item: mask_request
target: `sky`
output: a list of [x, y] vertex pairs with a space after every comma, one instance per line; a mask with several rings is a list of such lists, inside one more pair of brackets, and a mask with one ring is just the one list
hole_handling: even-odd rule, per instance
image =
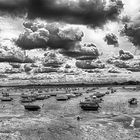
[[[74, 13], [71, 12], [73, 7], [70, 5], [71, 7], [69, 9], [68, 13], [67, 13], [69, 17], [64, 20], [66, 26], [78, 27], [79, 29], [83, 31], [84, 35], [81, 42], [84, 43], [93, 43], [96, 45], [100, 52], [103, 52], [105, 56], [112, 55], [119, 52], [118, 51], [119, 49], [123, 49], [129, 51], [133, 53], [135, 52], [135, 46], [130, 42], [126, 36], [120, 36], [120, 35], [119, 31], [123, 28], [124, 25], [119, 21], [110, 19], [113, 17], [108, 17], [108, 21], [104, 23], [104, 21], [101, 26], [101, 27], [96, 26], [100, 23], [100, 19], [94, 26], [94, 28], [91, 27], [86, 25], [86, 24], [94, 22], [94, 18], [92, 22], [92, 20], [86, 19], [89, 20], [85, 22], [86, 17], [79, 18], [77, 21], [75, 20], [77, 15], [75, 14], [79, 14], [77, 11]], [[18, 38], [20, 34], [24, 32], [24, 28], [23, 23], [25, 20], [26, 16], [15, 16], [8, 14], [9, 11], [4, 14], [0, 14], [0, 40], [6, 40], [16, 38]], [[133, 19], [137, 18], [137, 15], [139, 15], [140, 5], [139, 0], [122, 0], [124, 7], [121, 13], [120, 14], [121, 18], [124, 14], [129, 16]], [[31, 18], [35, 18], [36, 14], [44, 18], [43, 20], [47, 20], [49, 18], [52, 20], [56, 19], [57, 16], [60, 16], [60, 18], [65, 18], [65, 15], [61, 15], [62, 14], [59, 8], [63, 9], [64, 8], [65, 10], [65, 7], [61, 7], [61, 2], [65, 3], [65, 0], [61, 0], [60, 3], [60, 8], [59, 6], [55, 7], [55, 3], [53, 6], [53, 2], [51, 3], [53, 7], [50, 6], [49, 9], [53, 14], [49, 13], [47, 17], [44, 16], [46, 11], [42, 11], [42, 13], [36, 12], [32, 12], [30, 15]], [[114, 33], [118, 38], [119, 43], [119, 47], [115, 47], [112, 45], [107, 45], [103, 38], [104, 38], [107, 33]], [[60, 11], [60, 15], [56, 16], [55, 12], [51, 9], [55, 8], [54, 9], [56, 8], [56, 10]], [[9, 3], [9, 0], [0, 0], [0, 3], [5, 4], [5, 2]], [[28, 52], [33, 55], [35, 50], [32, 50]], [[31, 11], [36, 10], [34, 6]], [[10, 2], [12, 3], [10, 6], [13, 4], [15, 7], [15, 3]], [[49, 2], [51, 1], [49, 0], [45, 0]], [[19, 0], [19, 4], [21, 0]], [[76, 0], [74, 1], [77, 2]], [[1, 10], [1, 5], [0, 8]], [[80, 8], [78, 7], [81, 10]]]

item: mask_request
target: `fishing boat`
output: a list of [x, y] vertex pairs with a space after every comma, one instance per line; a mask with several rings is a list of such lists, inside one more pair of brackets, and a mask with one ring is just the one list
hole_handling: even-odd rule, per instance
[[92, 97], [86, 98], [85, 99], [85, 100], [80, 102], [80, 106], [83, 110], [87, 110], [98, 111], [99, 107], [100, 107], [99, 104], [100, 103], [99, 99], [95, 96], [94, 97], [90, 98]]
[[105, 93], [103, 93], [97, 92], [92, 95], [95, 96], [98, 98], [100, 98], [106, 95]]
[[97, 111], [99, 108], [100, 107], [99, 104], [93, 102], [89, 102], [85, 101], [84, 102], [80, 102], [80, 107], [84, 110], [88, 110]]
[[64, 101], [69, 99], [68, 96], [64, 95], [57, 95], [56, 98], [57, 101]]
[[136, 98], [132, 98], [128, 100], [128, 103], [131, 105], [136, 105], [138, 102]]
[[36, 111], [42, 108], [38, 105], [27, 104], [29, 105], [24, 105], [24, 108], [27, 110], [32, 111]]
[[32, 102], [36, 100], [35, 98], [28, 98], [30, 97], [21, 99], [21, 102], [24, 103], [28, 103]]
[[82, 93], [76, 92], [73, 93], [76, 97], [81, 96], [82, 96]]
[[71, 94], [66, 94], [66, 96], [70, 99], [71, 98], [75, 98], [77, 96], [75, 94], [69, 93]]
[[12, 101], [14, 99], [11, 97], [1, 97], [1, 101]]

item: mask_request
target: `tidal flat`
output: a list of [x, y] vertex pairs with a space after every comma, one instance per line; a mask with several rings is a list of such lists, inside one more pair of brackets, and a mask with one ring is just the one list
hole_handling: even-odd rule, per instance
[[[134, 106], [130, 106], [127, 101], [131, 98], [137, 98], [138, 101], [140, 101], [140, 89], [139, 87], [128, 85], [130, 86], [112, 86], [117, 91], [115, 93], [111, 93], [103, 97], [103, 101], [100, 105], [100, 109], [97, 111], [84, 111], [80, 108], [79, 103], [80, 101], [96, 92], [104, 93], [109, 90], [107, 86], [101, 87], [44, 87], [30, 87], [26, 88], [16, 87], [8, 87], [0, 88], [0, 92], [8, 92], [13, 99], [13, 101], [9, 102], [4, 102], [0, 101], [0, 139], [5, 140], [113, 140], [111, 139], [118, 140], [140, 140], [140, 103]], [[72, 98], [66, 101], [57, 101], [55, 96], [51, 96], [50, 98], [43, 100], [39, 100], [32, 103], [37, 104], [43, 107], [38, 111], [28, 111], [24, 109], [24, 104], [20, 102], [20, 94], [25, 93], [29, 94], [32, 92], [47, 95], [62, 94], [66, 94], [66, 91], [71, 92], [79, 92], [84, 95], [74, 98]], [[77, 120], [77, 116], [80, 116], [80, 120]]]

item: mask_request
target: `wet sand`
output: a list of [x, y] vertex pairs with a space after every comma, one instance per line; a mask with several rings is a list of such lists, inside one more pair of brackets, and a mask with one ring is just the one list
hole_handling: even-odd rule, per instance
[[[7, 140], [54, 140], [113, 140], [129, 140], [127, 139], [136, 140], [140, 140], [140, 103], [139, 101], [137, 106], [128, 106], [128, 99], [132, 98], [132, 97], [136, 98], [140, 101], [140, 89], [135, 90], [135, 86], [128, 86], [125, 88], [120, 87], [122, 86], [113, 87], [118, 90], [115, 93], [104, 96], [103, 99], [104, 100], [100, 105], [102, 106], [98, 112], [90, 111], [83, 111], [79, 106], [79, 102], [90, 95], [97, 91], [103, 93], [107, 91], [107, 87], [101, 87], [91, 91], [88, 89], [93, 89], [93, 87], [77, 87], [77, 92], [81, 92], [84, 94], [79, 97], [73, 98], [67, 101], [56, 101], [55, 97], [39, 101], [35, 101], [34, 104], [37, 104], [41, 106], [44, 105], [40, 111], [30, 112], [25, 110], [23, 104], [20, 103], [20, 97], [21, 93], [29, 93], [32, 91], [37, 92], [38, 89], [41, 94], [51, 94], [55, 93], [60, 94], [65, 94], [66, 88], [48, 87], [20, 88], [14, 87], [0, 88], [0, 91], [8, 91], [14, 99], [12, 102], [0, 102], [0, 139]], [[80, 121], [76, 120], [77, 116], [81, 117]], [[72, 86], [71, 88], [66, 90], [72, 90]], [[87, 89], [89, 92], [87, 93]]]

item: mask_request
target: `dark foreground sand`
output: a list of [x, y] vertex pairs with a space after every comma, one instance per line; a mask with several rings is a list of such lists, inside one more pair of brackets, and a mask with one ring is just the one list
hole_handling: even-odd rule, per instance
[[[37, 101], [34, 103], [40, 105], [44, 104], [43, 108], [39, 111], [35, 112], [31, 112], [25, 111], [23, 105], [19, 102], [20, 97], [18, 96], [22, 93], [28, 92], [35, 91], [40, 87], [28, 88], [18, 88], [14, 87], [6, 88], [1, 88], [0, 91], [6, 91], [8, 90], [15, 100], [9, 103], [0, 102], [0, 139], [3, 140], [140, 140], [140, 103], [136, 106], [130, 107], [127, 102], [130, 97], [136, 97], [140, 102], [139, 89], [134, 90], [134, 86], [128, 86], [124, 89], [120, 86], [117, 87], [116, 86], [117, 92], [113, 94], [107, 95], [104, 97], [104, 101], [101, 105], [101, 109], [97, 112], [89, 111], [91, 112], [82, 111], [79, 106], [79, 101], [83, 99], [91, 94], [96, 91], [104, 92], [107, 91], [107, 87], [102, 87], [87, 93], [84, 91], [93, 87], [87, 88], [80, 87], [78, 92], [84, 92], [83, 96], [76, 98], [71, 99], [67, 101], [56, 101], [55, 97], [50, 98], [42, 101]], [[57, 92], [55, 87], [49, 89], [48, 93], [46, 87], [41, 87], [42, 93], [40, 94], [49, 94], [55, 92], [59, 93], [57, 94], [64, 93], [65, 95], [65, 88], [61, 88]], [[79, 115], [81, 118], [80, 122], [75, 118]], [[134, 123], [131, 127], [131, 125], [134, 121]]]

